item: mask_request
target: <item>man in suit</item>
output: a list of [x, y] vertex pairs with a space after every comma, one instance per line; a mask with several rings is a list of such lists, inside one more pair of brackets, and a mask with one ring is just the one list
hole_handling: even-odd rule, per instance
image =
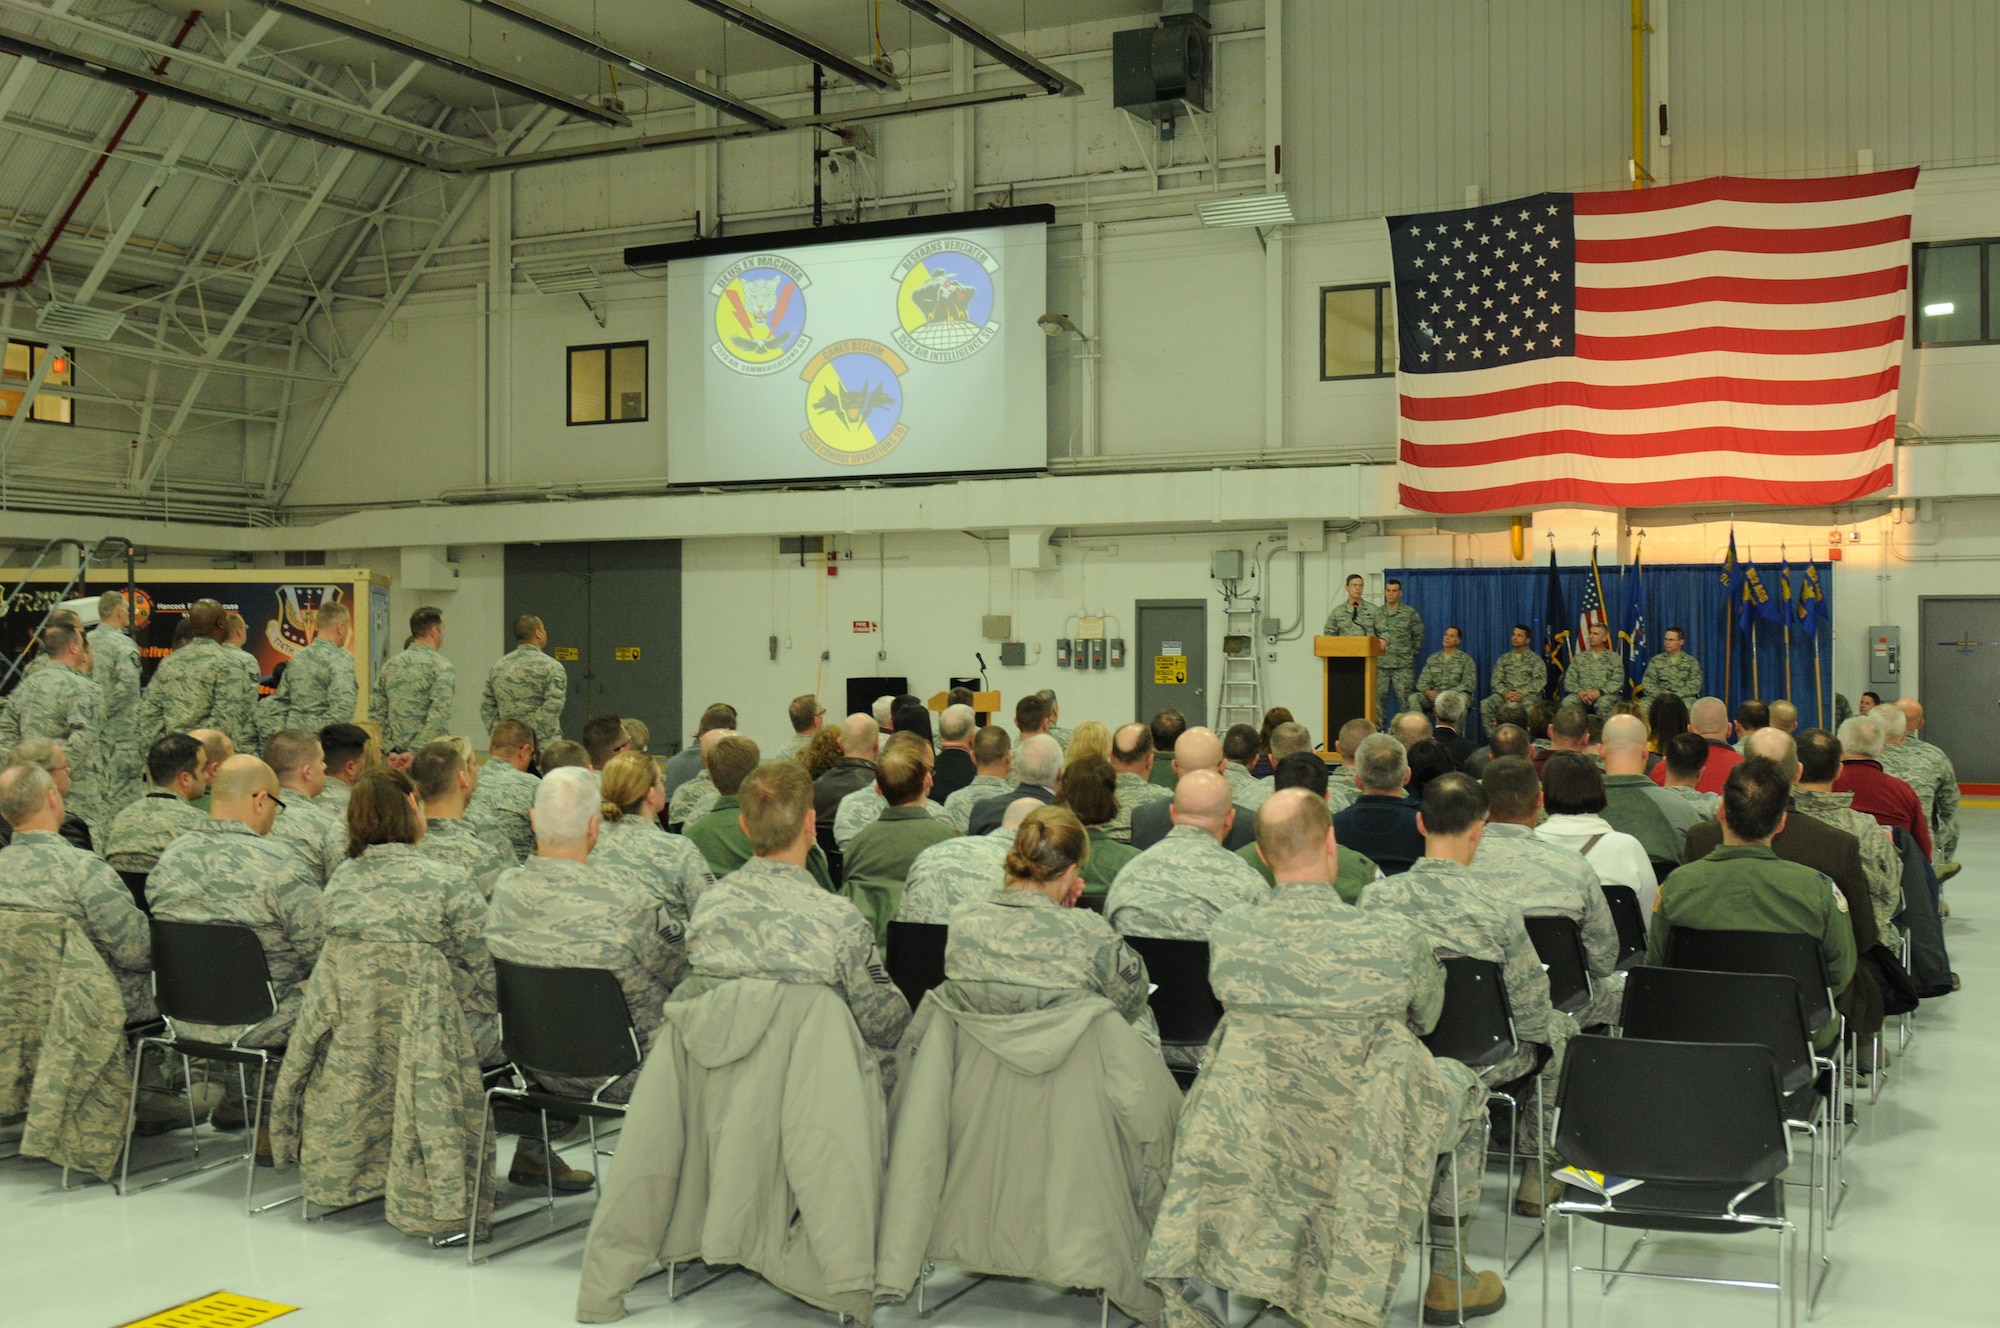
[[1418, 809], [1405, 795], [1410, 776], [1407, 754], [1401, 743], [1386, 734], [1375, 734], [1364, 740], [1356, 751], [1355, 778], [1361, 797], [1333, 818], [1338, 841], [1374, 860], [1390, 876], [1406, 870], [1425, 853], [1425, 836], [1417, 825]]
[[847, 716], [841, 727], [843, 758], [840, 764], [820, 775], [814, 782], [815, 813], [819, 823], [831, 827], [841, 800], [849, 794], [875, 782], [875, 761], [880, 737], [880, 726], [872, 716], [858, 713]]
[[[1182, 732], [1175, 743], [1170, 768], [1176, 782], [1197, 771], [1211, 771], [1222, 777], [1226, 764], [1222, 740], [1213, 730], [1205, 727], [1192, 727]], [[1173, 826], [1170, 810], [1171, 800], [1161, 800], [1134, 808], [1131, 819], [1131, 845], [1142, 851], [1166, 839]], [[1233, 852], [1255, 841], [1255, 813], [1240, 805], [1232, 804], [1235, 808], [1234, 820], [1224, 830], [1223, 846]]]
[[1462, 728], [1469, 704], [1469, 699], [1464, 692], [1450, 690], [1440, 692], [1433, 703], [1436, 720], [1433, 737], [1449, 750], [1456, 768], [1462, 771], [1466, 769], [1466, 763], [1476, 749], [1475, 744], [1463, 735]]
[[[1858, 840], [1852, 834], [1795, 810], [1788, 810], [1769, 846], [1779, 859], [1809, 867], [1830, 878], [1841, 894], [1857, 956], [1866, 956], [1880, 939]], [[1852, 980], [1836, 993], [1836, 1005], [1863, 1044], [1881, 1028], [1884, 1017], [1882, 995], [1871, 963], [1857, 963]], [[1767, 727], [1756, 730], [1746, 742], [1746, 757], [1770, 760], [1789, 786], [1796, 784], [1801, 767], [1792, 735]], [[1687, 862], [1697, 863], [1724, 843], [1723, 827], [1717, 821], [1704, 821], [1687, 831]], [[1665, 910], [1669, 886], [1662, 885], [1660, 909]], [[1772, 928], [1745, 924], [1748, 930], [1768, 930]], [[1677, 870], [1668, 882], [1681, 876]]]
[[940, 744], [932, 777], [931, 799], [941, 804], [953, 793], [969, 785], [977, 772], [972, 746], [976, 725], [976, 715], [968, 705], [951, 705], [941, 713], [939, 727]]
[[1013, 762], [1013, 771], [1020, 781], [1018, 787], [975, 804], [970, 815], [966, 833], [976, 836], [984, 835], [1000, 827], [1009, 804], [1019, 798], [1032, 798], [1045, 804], [1053, 804], [1063, 765], [1063, 752], [1059, 743], [1045, 733], [1036, 733], [1021, 744]]

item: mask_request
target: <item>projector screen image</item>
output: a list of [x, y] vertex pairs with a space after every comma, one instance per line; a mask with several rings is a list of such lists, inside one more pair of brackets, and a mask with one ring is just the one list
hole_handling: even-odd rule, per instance
[[[1046, 221], [987, 226], [960, 216], [659, 247], [668, 256], [668, 477], [676, 484], [830, 479], [1036, 469], [1047, 465], [1046, 338], [1036, 322], [1046, 303]], [[937, 223], [962, 220], [976, 223], [942, 231]], [[845, 231], [862, 238], [826, 240]]]

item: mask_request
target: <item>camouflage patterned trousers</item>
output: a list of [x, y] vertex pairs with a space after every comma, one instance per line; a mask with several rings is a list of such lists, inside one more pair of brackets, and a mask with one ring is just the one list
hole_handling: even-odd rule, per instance
[[1439, 1140], [1439, 1155], [1430, 1208], [1434, 1217], [1449, 1219], [1454, 1216], [1454, 1163], [1456, 1167], [1456, 1210], [1459, 1220], [1468, 1222], [1477, 1211], [1484, 1179], [1488, 1130], [1487, 1087], [1471, 1069], [1456, 1061], [1440, 1058], [1433, 1061], [1438, 1073], [1454, 1087], [1457, 1110], [1451, 1115]]
[[[1386, 729], [1388, 719], [1394, 714], [1406, 710], [1421, 710], [1421, 696], [1416, 690], [1416, 669], [1413, 664], [1400, 667], [1377, 666], [1377, 703], [1378, 727]], [[1398, 709], [1392, 711], [1389, 707], [1392, 686], [1398, 701]]]

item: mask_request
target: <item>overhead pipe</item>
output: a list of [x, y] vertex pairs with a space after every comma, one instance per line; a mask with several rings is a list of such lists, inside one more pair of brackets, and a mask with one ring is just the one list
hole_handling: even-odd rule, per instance
[[[49, 258], [55, 244], [65, 232], [106, 165], [118, 148], [140, 110], [150, 98], [150, 93], [142, 90], [135, 93], [131, 106], [100, 153], [54, 227], [33, 256], [27, 268], [20, 276], [0, 283], [0, 290], [24, 289], [31, 283]], [[201, 10], [190, 12], [170, 45], [179, 50], [201, 17]], [[151, 71], [155, 77], [163, 76], [172, 58], [163, 56]]]

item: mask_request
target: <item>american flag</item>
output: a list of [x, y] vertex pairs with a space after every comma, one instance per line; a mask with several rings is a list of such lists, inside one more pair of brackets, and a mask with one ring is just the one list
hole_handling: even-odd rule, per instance
[[1591, 629], [1595, 626], [1604, 626], [1609, 630], [1603, 603], [1601, 579], [1595, 548], [1591, 557], [1591, 574], [1586, 582], [1579, 610], [1579, 623], [1577, 651], [1582, 652], [1591, 649]]
[[1456, 514], [1561, 503], [1641, 506], [1721, 501], [1823, 506], [1850, 501], [1892, 483], [1894, 420], [1907, 311], [1910, 220], [1916, 168], [1863, 175], [1799, 180], [1716, 178], [1644, 190], [1549, 194], [1463, 210], [1388, 218], [1397, 302], [1401, 503], [1414, 509]]

